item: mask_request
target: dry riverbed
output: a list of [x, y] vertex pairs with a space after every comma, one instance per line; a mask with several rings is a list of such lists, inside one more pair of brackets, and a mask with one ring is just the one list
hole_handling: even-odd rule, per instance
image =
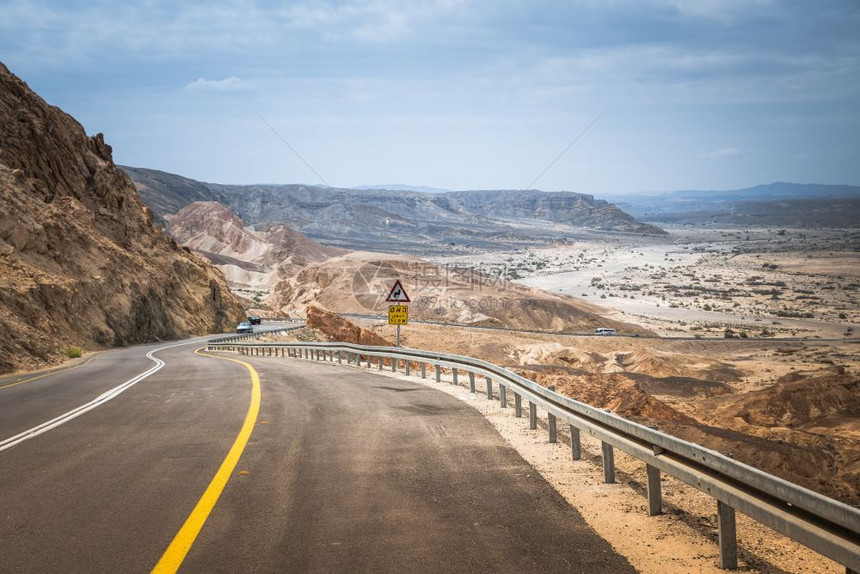
[[686, 227], [668, 228], [668, 237], [619, 236], [593, 241], [577, 241], [560, 247], [477, 254], [437, 259], [433, 262], [455, 266], [468, 266], [546, 291], [576, 297], [610, 309], [608, 317], [641, 325], [663, 335], [685, 335], [707, 337], [769, 337], [851, 338], [860, 325], [860, 230], [775, 229], [715, 229]]

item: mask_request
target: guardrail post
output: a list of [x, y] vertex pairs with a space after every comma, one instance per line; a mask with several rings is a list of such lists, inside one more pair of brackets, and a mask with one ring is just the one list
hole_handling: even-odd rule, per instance
[[381, 355], [377, 357], [377, 366], [379, 371], [383, 370], [383, 358]]
[[722, 569], [737, 569], [737, 554], [736, 531], [735, 510], [731, 507], [717, 500], [718, 518], [718, 534], [720, 555], [719, 560], [719, 567]]
[[520, 418], [522, 415], [522, 403], [521, 396], [515, 392], [514, 395], [515, 417]]
[[529, 400], [529, 426], [530, 430], [537, 430], [537, 405]]
[[571, 443], [571, 452], [572, 460], [581, 460], [581, 444], [580, 429], [571, 424], [569, 427]]
[[399, 361], [400, 360], [395, 357], [392, 357], [391, 366], [391, 372], [396, 372], [397, 368], [397, 364]]
[[647, 489], [649, 516], [654, 516], [662, 513], [661, 493], [660, 470], [650, 465], [646, 465], [647, 481]]
[[435, 378], [437, 383], [441, 382], [441, 367], [439, 363], [435, 364]]
[[501, 408], [507, 408], [506, 391], [507, 390], [505, 385], [500, 383], [499, 388], [499, 399]]
[[474, 394], [476, 392], [475, 379], [475, 373], [470, 371], [468, 374], [469, 378], [470, 392]]
[[368, 369], [370, 369], [372, 364], [372, 358], [370, 354], [368, 354], [367, 357], [366, 365]]
[[420, 364], [420, 377], [423, 379], [427, 378], [426, 377], [426, 363], [422, 362]]
[[343, 360], [343, 355], [342, 351], [338, 351], [338, 363], [341, 364], [342, 364]]
[[486, 377], [487, 397], [488, 400], [492, 400], [493, 396], [493, 393], [492, 380], [490, 377]]
[[410, 361], [411, 360], [407, 359], [405, 360], [404, 371], [405, 375], [408, 376], [410, 375], [411, 367]]
[[452, 384], [458, 384], [458, 371], [456, 367], [454, 367], [453, 370], [453, 375]]
[[610, 484], [615, 482], [614, 451], [612, 445], [602, 441], [602, 456], [603, 460], [604, 482]]
[[549, 412], [548, 416], [549, 442], [552, 443], [557, 443], [557, 425], [556, 416]]

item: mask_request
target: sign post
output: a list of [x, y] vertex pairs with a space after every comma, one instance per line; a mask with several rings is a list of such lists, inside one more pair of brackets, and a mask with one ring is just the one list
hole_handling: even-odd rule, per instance
[[390, 325], [396, 325], [396, 347], [400, 346], [400, 326], [408, 324], [408, 306], [404, 304], [411, 302], [399, 279], [398, 278], [387, 297], [386, 301], [393, 304], [389, 306], [389, 314], [388, 316]]

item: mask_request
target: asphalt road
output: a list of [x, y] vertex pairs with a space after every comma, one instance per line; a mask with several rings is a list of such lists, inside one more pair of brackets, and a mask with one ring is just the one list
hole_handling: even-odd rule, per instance
[[[182, 564], [182, 572], [630, 572], [632, 567], [586, 526], [582, 518], [476, 412], [450, 396], [416, 384], [349, 367], [288, 359], [244, 358], [259, 372], [262, 395], [249, 441]], [[236, 440], [253, 399], [250, 372], [240, 363], [193, 354], [198, 345], [188, 344], [155, 352], [166, 365], [115, 398], [64, 424], [0, 452], [0, 572], [147, 572], [158, 562], [200, 500]], [[156, 365], [145, 354], [165, 344], [105, 352], [83, 365], [36, 379], [0, 378], [0, 442], [81, 405]]]

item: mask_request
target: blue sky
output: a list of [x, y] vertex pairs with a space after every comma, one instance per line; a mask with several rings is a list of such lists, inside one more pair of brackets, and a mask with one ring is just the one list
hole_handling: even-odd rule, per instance
[[271, 125], [330, 185], [342, 187], [382, 183], [405, 183], [451, 189], [525, 188], [604, 110], [604, 114], [533, 186], [540, 189], [577, 191], [596, 195], [681, 189], [729, 189], [779, 181], [860, 185], [860, 2], [737, 0], [579, 0], [295, 1], [240, 0], [223, 2], [0, 0], [0, 60], [49, 102], [75, 116], [90, 134], [103, 131], [118, 163], [164, 170], [204, 181], [224, 183], [323, 183], [265, 124]]

